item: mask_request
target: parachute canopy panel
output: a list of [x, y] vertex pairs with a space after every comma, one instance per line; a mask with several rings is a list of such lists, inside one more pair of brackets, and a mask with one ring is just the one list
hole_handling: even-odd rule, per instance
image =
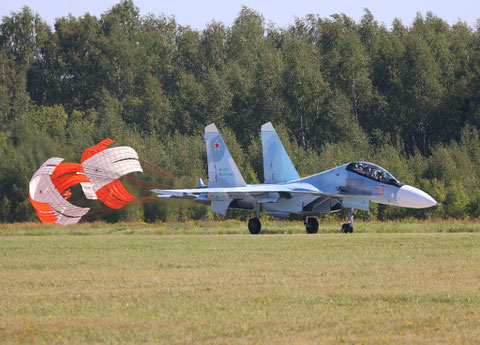
[[[65, 188], [62, 193], [70, 186], [74, 184], [73, 180], [89, 181], [84, 175], [77, 177], [75, 175], [82, 175], [81, 172], [71, 172], [73, 167], [66, 165], [62, 166], [61, 163], [64, 159], [55, 157], [48, 160], [40, 167], [30, 180], [29, 187], [29, 196], [35, 209], [37, 214], [42, 222], [55, 223], [65, 225], [77, 223], [89, 210], [89, 208], [84, 208], [73, 205], [64, 198], [52, 179], [53, 175], [56, 182], [60, 179], [59, 184], [60, 188]], [[60, 165], [58, 173], [56, 170]], [[70, 170], [70, 174], [65, 172]]]
[[81, 159], [81, 163], [82, 163], [89, 158], [94, 155], [108, 148], [107, 147], [107, 146], [114, 143], [114, 141], [108, 138], [106, 138], [99, 143], [94, 146], [87, 149], [82, 153]]
[[73, 163], [60, 163], [53, 172], [50, 176], [53, 183], [61, 195], [67, 190], [67, 189], [76, 184], [85, 183], [89, 183], [88, 179], [85, 175], [83, 171], [83, 167], [81, 164]]
[[[106, 205], [112, 208], [117, 209], [123, 207], [126, 203], [135, 199], [124, 187], [119, 180], [119, 178], [133, 172], [143, 172], [137, 152], [133, 149], [129, 147], [119, 147], [106, 149], [106, 146], [114, 142], [110, 139], [106, 139], [95, 146], [84, 151], [82, 155], [82, 166], [93, 187], [93, 191], [99, 199]], [[83, 193], [87, 194], [85, 189]]]
[[127, 174], [135, 172], [144, 172], [139, 161], [138, 156], [135, 150], [129, 147], [117, 147], [105, 150], [94, 155], [89, 158], [82, 163], [85, 174], [89, 179], [95, 192], [104, 186], [114, 181]]

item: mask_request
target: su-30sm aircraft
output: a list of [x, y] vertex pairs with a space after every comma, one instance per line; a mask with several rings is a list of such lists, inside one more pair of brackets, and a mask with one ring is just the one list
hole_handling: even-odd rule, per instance
[[152, 190], [161, 197], [190, 199], [203, 204], [210, 205], [212, 211], [223, 215], [230, 208], [256, 210], [256, 217], [249, 220], [248, 227], [251, 234], [257, 234], [261, 232], [260, 212], [264, 211], [271, 216], [287, 218], [292, 214], [303, 215], [307, 233], [318, 233], [319, 222], [315, 217], [322, 213], [335, 212], [347, 208], [349, 222], [342, 225], [342, 233], [353, 233], [353, 209], [368, 210], [370, 202], [410, 208], [424, 208], [436, 206], [437, 202], [428, 194], [414, 187], [399, 182], [395, 177], [382, 167], [368, 162], [352, 162], [301, 179], [272, 125], [269, 121], [261, 127], [263, 154], [264, 184], [246, 184], [215, 125], [210, 123], [205, 129], [205, 136], [208, 165], [208, 183], [206, 187], [200, 178], [196, 189]]

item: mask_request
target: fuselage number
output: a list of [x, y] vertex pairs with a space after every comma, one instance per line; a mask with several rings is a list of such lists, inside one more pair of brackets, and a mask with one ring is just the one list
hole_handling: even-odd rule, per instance
[[377, 184], [373, 186], [373, 191], [372, 195], [380, 195], [378, 196], [384, 195], [384, 190], [385, 186], [383, 185], [379, 185]]

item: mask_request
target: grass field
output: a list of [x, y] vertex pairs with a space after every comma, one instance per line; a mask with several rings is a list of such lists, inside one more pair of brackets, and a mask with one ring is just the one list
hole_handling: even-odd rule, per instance
[[266, 235], [247, 235], [244, 223], [233, 222], [177, 223], [157, 225], [133, 224], [91, 224], [68, 227], [42, 226], [35, 224], [0, 225], [0, 344], [34, 343], [59, 344], [102, 343], [189, 344], [314, 344], [480, 344], [480, 225], [475, 222], [403, 223], [358, 223], [353, 234], [340, 234], [338, 223], [322, 224], [318, 235], [306, 235], [301, 223], [265, 223]]

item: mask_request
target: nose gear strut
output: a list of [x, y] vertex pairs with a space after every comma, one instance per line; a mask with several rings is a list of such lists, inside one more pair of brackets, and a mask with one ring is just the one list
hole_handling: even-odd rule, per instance
[[353, 213], [353, 209], [349, 208], [347, 208], [347, 211], [349, 222], [342, 225], [342, 232], [345, 233], [353, 233], [353, 224], [354, 220]]

